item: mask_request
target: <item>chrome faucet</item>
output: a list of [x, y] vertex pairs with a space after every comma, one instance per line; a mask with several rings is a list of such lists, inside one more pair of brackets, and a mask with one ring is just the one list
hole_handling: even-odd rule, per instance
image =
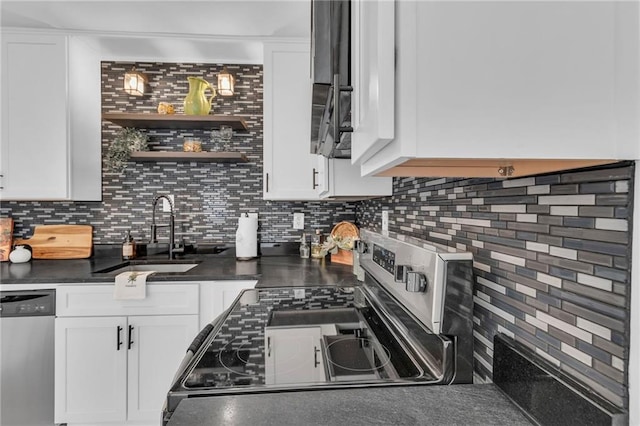
[[[173, 204], [170, 198], [166, 195], [160, 195], [154, 198], [152, 206], [151, 243], [158, 243], [157, 234], [157, 228], [164, 227], [169, 227], [169, 248], [168, 253], [169, 259], [174, 259], [176, 253], [184, 253], [184, 247], [176, 247], [175, 242], [175, 217]], [[170, 210], [169, 224], [159, 225], [156, 224], [155, 213], [157, 204], [160, 199], [165, 199], [169, 204]]]

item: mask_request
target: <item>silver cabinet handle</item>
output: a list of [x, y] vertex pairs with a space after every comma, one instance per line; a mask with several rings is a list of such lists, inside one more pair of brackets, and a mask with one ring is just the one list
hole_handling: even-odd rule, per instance
[[318, 170], [317, 172], [316, 168], [313, 168], [312, 171], [312, 189], [316, 189], [319, 185], [317, 184], [316, 177], [318, 174]]
[[269, 192], [269, 173], [266, 173], [266, 192]]
[[270, 357], [271, 353], [271, 339], [269, 336], [267, 339], [267, 357]]

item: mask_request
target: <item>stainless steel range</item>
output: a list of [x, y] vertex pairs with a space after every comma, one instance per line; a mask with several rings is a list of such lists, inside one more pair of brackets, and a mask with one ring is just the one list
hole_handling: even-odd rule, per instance
[[473, 358], [472, 315], [472, 254], [444, 251], [431, 247], [421, 247], [363, 230], [359, 247], [360, 264], [364, 271], [364, 283], [353, 287], [289, 287], [245, 290], [228, 311], [203, 330], [191, 346], [168, 394], [164, 417], [165, 424], [183, 398], [245, 393], [399, 385], [471, 383]]

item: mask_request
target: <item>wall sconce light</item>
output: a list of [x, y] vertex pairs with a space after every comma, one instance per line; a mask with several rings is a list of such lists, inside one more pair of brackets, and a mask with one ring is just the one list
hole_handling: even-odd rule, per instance
[[147, 82], [147, 77], [140, 72], [135, 70], [133, 67], [132, 70], [125, 73], [124, 78], [124, 88], [125, 92], [131, 95], [139, 96], [143, 96], [145, 93]]
[[223, 67], [222, 71], [218, 75], [218, 94], [225, 96], [232, 96], [234, 93], [234, 78], [232, 74], [228, 71], [226, 67]]

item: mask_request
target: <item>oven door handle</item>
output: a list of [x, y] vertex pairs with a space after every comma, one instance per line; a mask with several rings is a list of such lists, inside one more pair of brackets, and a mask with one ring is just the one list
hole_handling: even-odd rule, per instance
[[195, 354], [202, 345], [206, 337], [211, 331], [213, 328], [213, 324], [210, 323], [205, 326], [196, 336], [186, 351]]
[[184, 372], [194, 356], [206, 341], [209, 335], [225, 318], [229, 311], [228, 309], [221, 314], [213, 321], [205, 326], [196, 336], [191, 343], [179, 365], [176, 373], [172, 381], [172, 387]]

